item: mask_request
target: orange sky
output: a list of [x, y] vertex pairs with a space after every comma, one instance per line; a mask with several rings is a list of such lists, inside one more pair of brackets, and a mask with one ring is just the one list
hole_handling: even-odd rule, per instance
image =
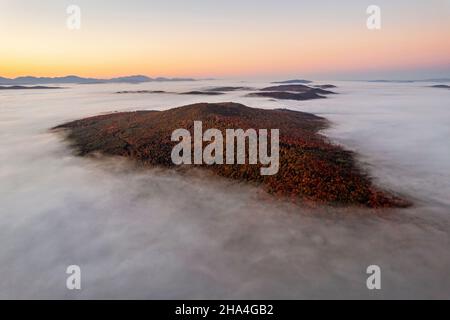
[[[189, 76], [198, 77], [242, 75], [303, 74], [347, 72], [383, 69], [399, 69], [450, 68], [450, 19], [436, 19], [431, 22], [432, 15], [439, 14], [432, 10], [428, 11], [427, 23], [410, 21], [412, 12], [400, 12], [397, 21], [393, 15], [385, 14], [381, 31], [371, 31], [366, 28], [364, 6], [358, 11], [352, 7], [347, 15], [335, 17], [330, 21], [321, 16], [309, 15], [304, 19], [287, 16], [284, 21], [277, 13], [275, 21], [244, 20], [245, 15], [217, 21], [211, 18], [214, 24], [209, 27], [209, 20], [196, 23], [192, 16], [185, 17], [180, 14], [180, 20], [166, 22], [164, 10], [156, 21], [141, 14], [130, 12], [122, 18], [113, 15], [114, 8], [102, 17], [98, 8], [89, 10], [88, 5], [82, 7], [82, 29], [75, 31], [66, 29], [64, 6], [47, 6], [48, 16], [42, 16], [42, 21], [28, 12], [23, 16], [17, 2], [6, 1], [12, 8], [10, 13], [0, 24], [0, 77], [14, 77], [24, 75], [47, 76], [60, 76], [70, 74], [97, 77], [108, 77], [133, 74], [145, 74], [151, 76]], [[272, 15], [268, 12], [263, 15], [267, 20]], [[34, 10], [45, 10], [35, 5]]]

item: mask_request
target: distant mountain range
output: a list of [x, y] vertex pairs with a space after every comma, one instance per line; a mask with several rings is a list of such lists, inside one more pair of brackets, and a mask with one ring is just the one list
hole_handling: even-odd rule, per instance
[[189, 78], [164, 78], [166, 77], [151, 78], [146, 76], [140, 75], [127, 76], [108, 79], [87, 78], [71, 75], [68, 76], [60, 77], [39, 77], [27, 76], [19, 77], [12, 79], [8, 78], [0, 77], [0, 85], [24, 85], [47, 84], [85, 84], [108, 83], [136, 83], [153, 82], [176, 81], [195, 81], [195, 79]]

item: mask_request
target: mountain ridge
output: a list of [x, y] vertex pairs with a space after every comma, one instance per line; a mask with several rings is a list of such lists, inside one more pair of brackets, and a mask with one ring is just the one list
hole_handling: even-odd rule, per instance
[[68, 76], [56, 77], [46, 77], [24, 76], [13, 78], [0, 77], [0, 85], [12, 85], [57, 84], [85, 84], [108, 83], [138, 83], [153, 82], [176, 81], [196, 81], [192, 78], [173, 78], [159, 77], [153, 78], [143, 75], [136, 75], [117, 77], [105, 79], [97, 78], [82, 77], [74, 75], [66, 75]]

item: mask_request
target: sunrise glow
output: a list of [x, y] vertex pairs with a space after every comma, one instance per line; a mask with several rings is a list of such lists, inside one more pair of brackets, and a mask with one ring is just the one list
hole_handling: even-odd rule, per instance
[[394, 4], [388, 1], [379, 1], [382, 9], [382, 29], [375, 31], [366, 29], [367, 4], [359, 1], [347, 1], [339, 7], [322, 8], [309, 1], [286, 1], [282, 5], [275, 1], [229, 1], [216, 5], [203, 1], [169, 1], [131, 1], [125, 5], [119, 1], [76, 1], [82, 12], [80, 30], [69, 30], [66, 26], [66, 8], [70, 3], [66, 1], [5, 1], [1, 2], [0, 36], [2, 43], [0, 50], [0, 77], [15, 77], [25, 75], [44, 76], [58, 76], [70, 74], [85, 76], [106, 77], [130, 74], [207, 77], [250, 76], [305, 74], [309, 75], [329, 73], [344, 75], [373, 70], [450, 70], [450, 21], [444, 18], [450, 13], [449, 1], [399, 1]]

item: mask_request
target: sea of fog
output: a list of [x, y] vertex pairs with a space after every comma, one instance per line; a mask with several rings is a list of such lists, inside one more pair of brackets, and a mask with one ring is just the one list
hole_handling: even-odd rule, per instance
[[[450, 298], [450, 90], [431, 88], [425, 83], [390, 84], [357, 82], [323, 82], [337, 85], [339, 94], [323, 100], [296, 102], [244, 97], [245, 92], [235, 92], [220, 96], [191, 96], [171, 94], [114, 94], [120, 90], [161, 90], [179, 92], [215, 86], [230, 85], [263, 87], [269, 83], [217, 80], [213, 81], [126, 84], [71, 85], [59, 90], [0, 91], [0, 298], [64, 299], [109, 298], [190, 299], [369, 298]], [[286, 108], [314, 113], [331, 120], [332, 126], [324, 132], [331, 140], [357, 152], [360, 163], [382, 188], [394, 191], [413, 201], [414, 207], [407, 209], [380, 211], [365, 209], [305, 208], [269, 200], [256, 188], [197, 172], [184, 176], [169, 171], [135, 169], [126, 160], [115, 158], [96, 159], [75, 157], [61, 135], [50, 132], [49, 128], [68, 121], [108, 112], [147, 109], [163, 110], [196, 102], [215, 102], [232, 101], [259, 108]], [[66, 288], [66, 267], [79, 264], [82, 272], [82, 291], [71, 291]], [[370, 292], [366, 286], [366, 267], [377, 264], [382, 270], [382, 290]]]

